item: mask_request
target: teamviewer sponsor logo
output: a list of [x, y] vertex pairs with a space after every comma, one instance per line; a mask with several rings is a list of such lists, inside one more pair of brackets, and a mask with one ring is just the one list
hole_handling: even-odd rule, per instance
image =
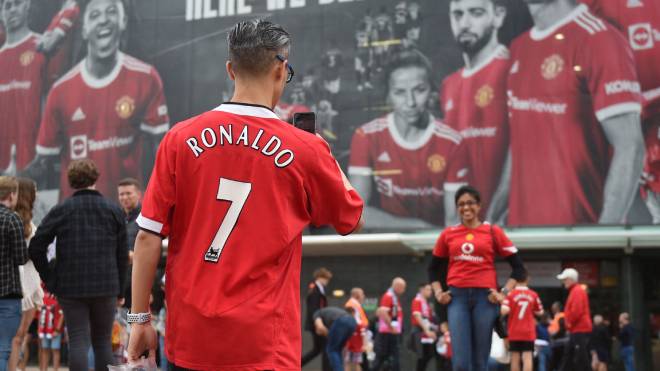
[[637, 93], [641, 93], [641, 88], [640, 84], [636, 81], [624, 80], [617, 80], [605, 84], [605, 91], [607, 95], [617, 94], [624, 92]]
[[132, 135], [128, 137], [113, 137], [105, 139], [99, 140], [89, 140], [89, 151], [96, 151], [115, 148], [121, 147], [129, 145], [133, 142], [134, 138]]
[[552, 114], [561, 115], [565, 114], [567, 109], [567, 103], [550, 103], [541, 101], [534, 98], [525, 99], [521, 99], [513, 95], [511, 91], [508, 92], [509, 97], [509, 101], [508, 103], [510, 108], [521, 111], [531, 111], [541, 113], [548, 113]]
[[70, 159], [75, 160], [87, 158], [88, 151], [87, 136], [85, 135], [81, 135], [77, 136], [70, 137]]

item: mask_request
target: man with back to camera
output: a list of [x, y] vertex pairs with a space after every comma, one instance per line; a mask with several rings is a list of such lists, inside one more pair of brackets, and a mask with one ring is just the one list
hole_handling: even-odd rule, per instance
[[305, 330], [309, 331], [312, 337], [313, 345], [312, 349], [303, 355], [301, 365], [303, 366], [315, 358], [320, 354], [322, 358], [322, 371], [330, 371], [330, 365], [326, 349], [326, 337], [320, 335], [316, 332], [313, 315], [319, 310], [328, 306], [328, 301], [326, 291], [328, 284], [332, 278], [332, 274], [326, 267], [322, 267], [315, 270], [313, 274], [314, 281], [309, 283], [308, 288], [308, 292], [306, 298], [306, 307]]
[[508, 80], [511, 167], [506, 165], [499, 188], [491, 204], [493, 219], [500, 219], [509, 202], [509, 225], [569, 225], [585, 223], [623, 223], [634, 199], [643, 164], [644, 144], [640, 125], [641, 97], [632, 52], [619, 32], [602, 20], [591, 14], [585, 5], [578, 5], [575, 0], [526, 0], [535, 25], [511, 44], [511, 67]]
[[591, 370], [591, 365], [589, 343], [592, 330], [592, 325], [588, 295], [583, 285], [579, 283], [579, 274], [574, 268], [566, 268], [557, 277], [569, 292], [564, 311], [566, 328], [569, 333], [569, 340], [564, 350], [560, 370], [563, 371], [570, 371]]
[[482, 192], [483, 211], [487, 211], [503, 170], [508, 148], [508, 111], [506, 93], [506, 85], [510, 63], [508, 48], [498, 42], [497, 32], [502, 25], [506, 15], [506, 8], [504, 0], [451, 0], [449, 9], [452, 31], [457, 43], [463, 52], [465, 67], [446, 77], [443, 82], [440, 94], [445, 123], [461, 134], [467, 154], [467, 162], [470, 169], [471, 184]]
[[128, 352], [130, 361], [136, 361], [145, 350], [155, 357], [156, 334], [150, 323], [148, 299], [164, 236], [169, 238], [166, 291], [168, 307], [166, 352], [168, 360], [180, 368], [224, 370], [301, 370], [300, 304], [301, 232], [309, 225], [332, 225], [340, 234], [348, 234], [360, 228], [363, 202], [342, 173], [327, 144], [320, 138], [281, 121], [272, 111], [281, 96], [286, 83], [294, 76], [289, 64], [290, 36], [281, 26], [260, 19], [237, 23], [228, 33], [229, 60], [226, 64], [228, 75], [236, 82], [232, 101], [177, 125], [167, 133], [158, 150], [155, 167], [143, 201], [133, 263], [133, 301], [129, 320], [133, 323]]
[[[102, 175], [98, 183], [99, 191], [109, 197], [116, 197], [116, 184], [127, 175], [147, 178], [157, 143], [170, 126], [161, 79], [154, 67], [123, 53], [119, 49], [121, 34], [126, 28], [126, 16], [122, 0], [91, 0], [84, 9], [82, 34], [87, 43], [87, 56], [55, 83], [48, 97], [42, 120], [36, 149], [38, 156], [30, 166], [28, 176], [38, 178], [59, 155], [64, 169], [73, 160], [88, 158], [96, 163]], [[66, 174], [62, 171], [60, 186], [60, 200], [72, 192], [66, 180]]]

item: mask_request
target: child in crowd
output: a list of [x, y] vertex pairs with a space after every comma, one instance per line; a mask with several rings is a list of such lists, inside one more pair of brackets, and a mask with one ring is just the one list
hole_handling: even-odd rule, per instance
[[42, 351], [39, 358], [39, 366], [41, 371], [46, 371], [49, 366], [51, 355], [53, 359], [53, 367], [55, 371], [59, 370], [60, 362], [60, 351], [62, 342], [64, 323], [64, 318], [62, 310], [54, 295], [45, 290], [44, 303], [40, 310], [38, 326], [38, 335], [40, 339]]

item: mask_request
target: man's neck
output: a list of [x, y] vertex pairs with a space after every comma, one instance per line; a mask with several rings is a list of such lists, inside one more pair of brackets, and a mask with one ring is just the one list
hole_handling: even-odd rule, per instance
[[477, 66], [479, 66], [489, 58], [495, 51], [500, 45], [497, 39], [496, 32], [493, 32], [493, 36], [489, 42], [480, 50], [472, 55], [467, 54], [469, 53], [464, 53], [463, 56], [465, 62], [466, 68], [471, 69]]
[[534, 6], [530, 6], [530, 10], [535, 28], [542, 31], [552, 26], [565, 17], [578, 6], [573, 0], [556, 0], [540, 5]]
[[243, 81], [235, 83], [235, 91], [230, 101], [233, 102], [250, 104], [264, 106], [273, 109], [274, 107], [272, 91], [272, 87], [267, 83], [259, 81], [247, 80], [249, 81]]
[[10, 45], [14, 44], [24, 39], [30, 32], [30, 31], [26, 24], [26, 26], [22, 27], [18, 30], [12, 32], [8, 32], [7, 35], [6, 42], [9, 46]]
[[86, 68], [92, 76], [98, 79], [102, 79], [110, 74], [118, 63], [118, 54], [116, 53], [110, 57], [103, 59], [94, 57], [88, 54], [86, 62]]
[[9, 199], [5, 200], [0, 201], [0, 205], [7, 207], [9, 209], [13, 209], [12, 207]]

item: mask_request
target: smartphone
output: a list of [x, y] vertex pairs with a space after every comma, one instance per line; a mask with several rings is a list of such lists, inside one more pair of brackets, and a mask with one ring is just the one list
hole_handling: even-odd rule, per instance
[[313, 134], [317, 133], [316, 132], [315, 113], [313, 112], [300, 112], [294, 113], [293, 120], [293, 124], [295, 127]]

